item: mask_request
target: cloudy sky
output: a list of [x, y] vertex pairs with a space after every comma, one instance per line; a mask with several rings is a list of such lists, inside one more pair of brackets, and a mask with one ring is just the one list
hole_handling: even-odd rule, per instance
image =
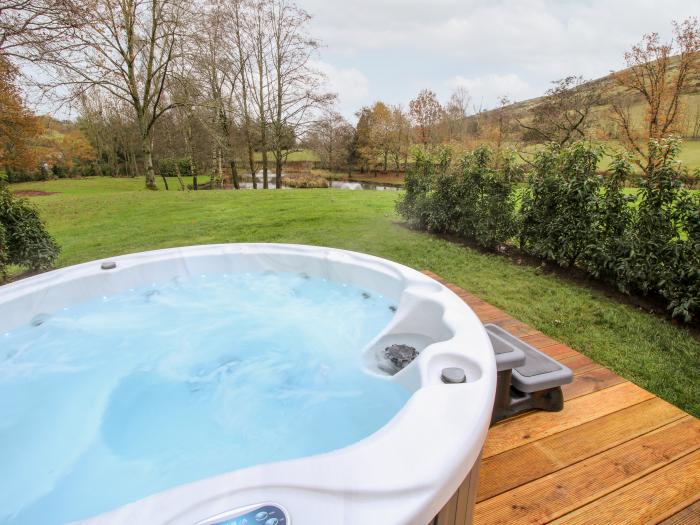
[[377, 100], [405, 105], [420, 89], [431, 88], [445, 101], [455, 86], [462, 85], [469, 89], [475, 104], [491, 108], [502, 94], [518, 101], [540, 95], [548, 88], [550, 81], [575, 73], [594, 79], [622, 66], [624, 52], [645, 33], [656, 31], [666, 38], [671, 34], [671, 20], [700, 15], [700, 3], [695, 0], [320, 0], [297, 0], [313, 16], [311, 32], [323, 42], [317, 65], [327, 74], [331, 88], [339, 94], [341, 111], [349, 119], [360, 106], [370, 104]]

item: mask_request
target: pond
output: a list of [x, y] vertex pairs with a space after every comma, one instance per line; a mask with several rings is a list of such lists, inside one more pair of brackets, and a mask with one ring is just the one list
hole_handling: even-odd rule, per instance
[[[337, 180], [339, 181], [329, 181], [329, 189], [352, 190], [363, 190], [386, 191], [397, 191], [402, 188], [398, 186], [387, 185], [363, 181]], [[250, 176], [245, 177], [239, 184], [241, 189], [253, 189], [253, 185]], [[256, 177], [257, 181], [257, 189], [262, 189], [262, 174], [258, 173]], [[274, 188], [274, 175], [269, 177], [269, 184], [270, 188]], [[287, 175], [283, 173], [282, 178], [283, 185], [282, 189], [294, 189], [284, 185], [284, 180]]]

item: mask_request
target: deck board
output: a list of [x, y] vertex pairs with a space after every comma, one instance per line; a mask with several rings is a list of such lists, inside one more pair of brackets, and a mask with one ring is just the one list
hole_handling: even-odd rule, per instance
[[[700, 524], [700, 421], [614, 373], [581, 353], [514, 318], [496, 307], [429, 272], [425, 272], [451, 289], [471, 307], [484, 323], [497, 324], [572, 369], [575, 381], [563, 387], [565, 409], [559, 413], [531, 412], [499, 423], [490, 429], [483, 451], [474, 525], [534, 523], [549, 523], [578, 525], [607, 523], [679, 525]], [[435, 521], [441, 525], [465, 525], [463, 500], [456, 494]]]

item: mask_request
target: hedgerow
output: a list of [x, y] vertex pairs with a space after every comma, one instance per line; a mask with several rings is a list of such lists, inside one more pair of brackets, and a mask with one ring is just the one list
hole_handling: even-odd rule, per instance
[[[696, 318], [700, 310], [700, 194], [690, 192], [683, 186], [689, 175], [677, 160], [679, 142], [673, 138], [649, 145], [657, 158], [656, 168], [637, 181], [638, 195], [625, 191], [625, 184], [634, 178], [630, 160], [624, 155], [616, 155], [606, 173], [599, 174], [598, 164], [603, 152], [599, 147], [583, 141], [566, 146], [550, 144], [537, 153], [532, 161], [525, 187], [516, 191], [515, 181], [520, 179], [515, 162], [501, 154], [497, 159], [487, 147], [480, 147], [455, 162], [443, 151], [438, 159], [421, 154], [407, 176], [405, 190], [397, 205], [397, 210], [410, 226], [438, 233], [452, 234], [489, 249], [495, 249], [505, 244], [517, 245], [521, 251], [566, 268], [579, 268], [627, 293], [659, 296], [666, 302], [670, 315], [688, 322]], [[518, 207], [516, 195], [521, 199]]]

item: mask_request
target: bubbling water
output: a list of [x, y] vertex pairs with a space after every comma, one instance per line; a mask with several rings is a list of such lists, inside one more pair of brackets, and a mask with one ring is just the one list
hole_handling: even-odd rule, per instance
[[48, 315], [0, 337], [0, 522], [14, 524], [57, 524], [92, 516], [173, 486], [249, 466], [325, 452], [352, 444], [384, 426], [408, 399], [410, 393], [390, 381], [364, 373], [360, 352], [390, 321], [396, 305], [371, 291], [302, 274], [266, 273], [207, 275], [169, 281], [86, 302]]

